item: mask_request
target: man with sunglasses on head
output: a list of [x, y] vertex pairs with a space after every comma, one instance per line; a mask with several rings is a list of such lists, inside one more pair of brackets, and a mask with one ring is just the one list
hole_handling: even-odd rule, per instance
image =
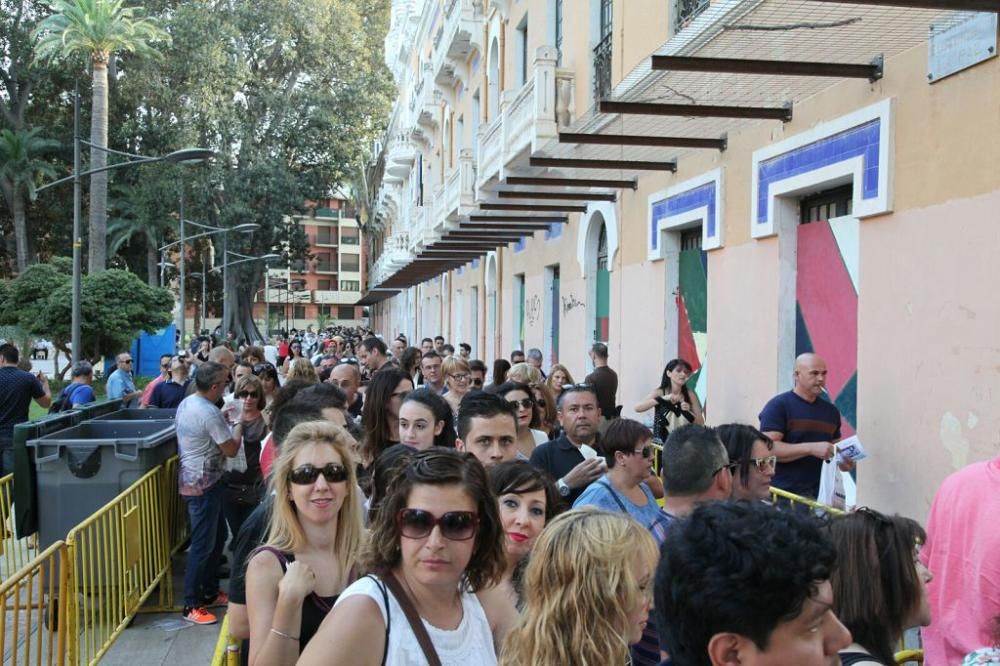
[[592, 386], [586, 384], [564, 385], [557, 402], [557, 415], [564, 432], [558, 439], [541, 444], [533, 450], [530, 460], [532, 465], [549, 473], [557, 482], [557, 488], [567, 504], [572, 505], [588, 485], [599, 478], [606, 470], [606, 461], [596, 454], [595, 446], [600, 415], [596, 394]]
[[111, 373], [106, 382], [106, 391], [108, 399], [121, 399], [123, 407], [133, 407], [142, 393], [136, 390], [132, 376], [133, 360], [131, 353], [124, 352], [116, 355], [116, 370]]
[[[664, 444], [661, 459], [661, 476], [664, 488], [664, 503], [653, 520], [647, 526], [660, 547], [669, 548], [668, 532], [673, 522], [687, 516], [701, 503], [728, 500], [733, 486], [732, 468], [726, 448], [714, 430], [706, 426], [691, 424], [675, 429]], [[666, 658], [664, 632], [657, 626], [655, 617], [651, 613], [641, 641], [632, 647], [632, 664], [654, 666]]]
[[218, 569], [228, 530], [222, 512], [225, 487], [222, 482], [225, 458], [237, 456], [242, 438], [242, 424], [238, 422], [230, 429], [216, 403], [222, 398], [229, 380], [229, 370], [223, 365], [209, 361], [201, 365], [194, 381], [195, 393], [184, 399], [178, 408], [175, 420], [178, 452], [180, 459], [179, 490], [187, 506], [191, 533], [191, 542], [184, 579], [184, 619], [195, 624], [214, 624], [218, 619], [206, 609], [228, 603], [228, 596], [219, 590]]

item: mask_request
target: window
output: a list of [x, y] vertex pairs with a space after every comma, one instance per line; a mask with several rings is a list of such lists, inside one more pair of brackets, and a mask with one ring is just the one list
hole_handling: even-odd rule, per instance
[[455, 140], [454, 142], [456, 155], [460, 157], [461, 152], [464, 148], [464, 131], [465, 127], [464, 122], [464, 116], [459, 116], [456, 122], [455, 131]]
[[306, 316], [305, 311], [305, 305], [293, 305], [293, 318], [298, 319], [305, 319]]
[[472, 114], [471, 137], [472, 137], [471, 146], [474, 158], [478, 156], [478, 137], [482, 113], [480, 93], [478, 89], [472, 97]]
[[594, 100], [599, 100], [611, 93], [612, 84], [612, 0], [600, 0], [599, 35], [600, 39], [594, 49]]
[[342, 320], [347, 319], [355, 319], [355, 310], [354, 306], [338, 306], [337, 313], [337, 318]]
[[356, 246], [360, 244], [360, 230], [355, 227], [345, 227], [341, 229], [341, 242], [345, 245], [349, 245]]
[[340, 282], [340, 287], [342, 291], [360, 292], [360, 281], [352, 280], [344, 280]]
[[517, 50], [517, 73], [518, 77], [517, 84], [517, 88], [522, 87], [528, 80], [529, 59], [528, 46], [528, 27], [527, 16], [526, 14], [521, 23], [517, 28], [516, 40]]
[[317, 289], [321, 291], [327, 291], [331, 290], [331, 280], [327, 279], [320, 279], [317, 283]]
[[322, 245], [337, 245], [337, 227], [320, 226], [317, 230], [316, 243]]
[[316, 254], [316, 271], [329, 272], [334, 269], [331, 266], [331, 255], [327, 253]]
[[820, 221], [827, 221], [833, 218], [851, 215], [853, 207], [853, 185], [841, 187], [829, 190], [804, 198], [801, 203], [800, 218], [802, 224]]
[[610, 37], [612, 32], [612, 14], [613, 0], [601, 0], [600, 19], [600, 32], [601, 40], [603, 40]]
[[332, 316], [332, 307], [329, 305], [318, 305], [318, 316], [326, 316], [328, 317]]
[[675, 0], [675, 12], [674, 31], [678, 32], [686, 27], [690, 23], [709, 6], [711, 0]]
[[703, 236], [701, 227], [683, 230], [680, 237], [682, 251], [702, 248], [702, 240]]
[[341, 271], [360, 272], [360, 255], [356, 254], [345, 254], [341, 256]]

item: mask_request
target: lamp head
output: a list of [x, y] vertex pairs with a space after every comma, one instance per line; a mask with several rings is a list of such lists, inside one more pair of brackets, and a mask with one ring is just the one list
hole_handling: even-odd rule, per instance
[[164, 156], [163, 160], [175, 163], [189, 165], [201, 163], [210, 160], [216, 155], [215, 151], [204, 148], [186, 148], [180, 150], [174, 151]]
[[233, 231], [237, 231], [247, 233], [251, 232], [259, 228], [261, 226], [256, 223], [244, 223], [235, 226], [230, 229]]

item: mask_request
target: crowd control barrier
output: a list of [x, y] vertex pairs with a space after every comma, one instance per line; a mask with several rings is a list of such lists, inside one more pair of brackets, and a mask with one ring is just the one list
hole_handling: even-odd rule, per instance
[[215, 649], [212, 662], [212, 666], [239, 666], [240, 662], [240, 657], [241, 641], [232, 637], [229, 633], [229, 618], [227, 614], [223, 619]]
[[5, 664], [61, 665], [65, 663], [66, 637], [73, 633], [66, 631], [66, 615], [59, 612], [55, 600], [65, 595], [67, 589], [66, 566], [67, 548], [65, 542], [57, 541], [39, 553], [16, 572], [0, 581], [0, 602], [4, 609], [4, 619], [0, 626], [0, 660]]
[[180, 611], [173, 606], [172, 555], [183, 547], [188, 537], [187, 513], [177, 490], [178, 459], [175, 455], [146, 473], [120, 494], [70, 530], [65, 539], [57, 541], [29, 561], [18, 541], [10, 529], [10, 475], [0, 480], [0, 516], [10, 537], [4, 532], [2, 567], [17, 567], [12, 573], [6, 568], [0, 588], [0, 597], [6, 610], [5, 622], [0, 630], [0, 649], [4, 663], [77, 665], [98, 663], [120, 633], [129, 625], [138, 612]]
[[0, 478], [0, 581], [4, 581], [27, 565], [30, 560], [37, 545], [37, 540], [35, 536], [23, 538], [19, 537], [14, 510], [14, 500], [15, 494], [13, 473]]
[[772, 504], [777, 507], [793, 507], [791, 508], [805, 507], [816, 512], [831, 515], [844, 515], [844, 511], [786, 491], [772, 486], [770, 490], [772, 498]]
[[895, 662], [899, 665], [915, 663], [916, 664], [923, 664], [923, 651], [918, 649], [902, 650], [895, 654]]

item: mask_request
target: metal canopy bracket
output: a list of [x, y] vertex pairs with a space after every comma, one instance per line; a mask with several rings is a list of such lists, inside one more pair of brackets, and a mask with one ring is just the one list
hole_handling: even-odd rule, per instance
[[616, 200], [616, 194], [577, 192], [565, 192], [509, 191], [506, 190], [497, 192], [498, 198], [520, 198], [554, 200], [608, 201], [612, 202]]
[[667, 104], [644, 102], [622, 102], [605, 100], [600, 102], [599, 109], [600, 113], [608, 113], [694, 117], [716, 117], [750, 119], [771, 119], [786, 122], [792, 120], [792, 104], [788, 103], [781, 107], [754, 107], [688, 104]]
[[[539, 157], [531, 157], [528, 164], [533, 167], [601, 169], [608, 170], [642, 170], [675, 172], [677, 167], [675, 161], [661, 162], [637, 161], [623, 161], [588, 159], [556, 158]], [[606, 102], [602, 102], [602, 111]]]
[[749, 59], [652, 55], [652, 70], [774, 75], [833, 77], [842, 78], [865, 78], [872, 82], [883, 77], [882, 59], [878, 58], [869, 64], [859, 64]]
[[565, 204], [567, 205], [555, 205], [512, 203], [479, 203], [480, 210], [488, 211], [492, 210], [499, 211], [525, 211], [582, 213], [587, 211], [587, 206]]
[[574, 187], [604, 187], [618, 189], [637, 189], [637, 180], [618, 180], [575, 178], [533, 177], [507, 177], [505, 182], [509, 185]]
[[890, 6], [913, 9], [935, 9], [945, 11], [949, 10], [958, 11], [971, 11], [1000, 13], [1000, 4], [995, 0], [809, 0], [815, 2], [885, 6]]
[[722, 150], [724, 146], [724, 139], [675, 137], [664, 137], [633, 135], [619, 135], [572, 133], [559, 133], [559, 143], [595, 144], [600, 145], [620, 145], [664, 147], [701, 148]]

